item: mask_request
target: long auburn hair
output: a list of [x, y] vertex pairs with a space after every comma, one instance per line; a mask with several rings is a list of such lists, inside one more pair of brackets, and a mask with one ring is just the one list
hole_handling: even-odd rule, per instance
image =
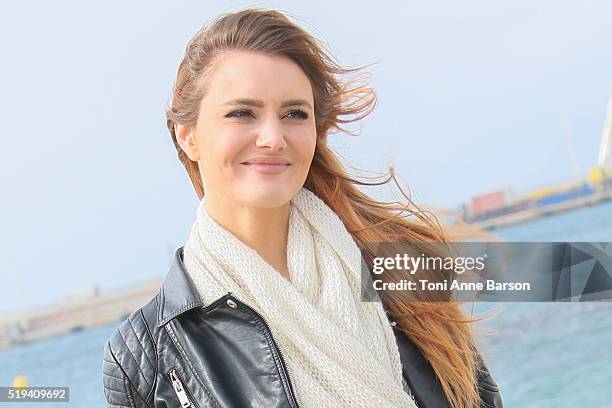
[[[444, 232], [434, 214], [421, 210], [399, 186], [392, 167], [386, 180], [379, 182], [365, 182], [349, 176], [336, 155], [327, 144], [327, 134], [340, 131], [352, 134], [341, 125], [361, 120], [369, 114], [377, 103], [376, 95], [363, 76], [350, 79], [343, 78], [346, 74], [359, 73], [366, 67], [346, 67], [337, 63], [312, 36], [281, 12], [257, 7], [223, 14], [210, 24], [201, 28], [188, 43], [178, 70], [171, 101], [166, 109], [167, 125], [180, 160], [186, 169], [199, 199], [205, 196], [197, 162], [190, 160], [177, 142], [174, 125], [195, 126], [208, 72], [217, 56], [228, 50], [242, 50], [271, 55], [285, 55], [298, 64], [310, 80], [313, 91], [317, 140], [313, 160], [304, 187], [313, 192], [337, 213], [360, 248], [367, 252], [367, 242], [446, 243], [451, 236]], [[439, 379], [446, 396], [453, 408], [471, 408], [481, 405], [477, 382], [477, 360], [480, 356], [471, 324], [479, 319], [468, 319], [458, 302], [431, 301], [426, 293], [419, 293], [420, 301], [401, 302], [391, 296], [381, 296], [384, 305], [397, 323], [397, 328], [403, 331], [421, 351]], [[387, 184], [393, 180], [408, 203], [376, 201], [355, 187]], [[401, 213], [415, 216], [417, 220], [411, 220]]]

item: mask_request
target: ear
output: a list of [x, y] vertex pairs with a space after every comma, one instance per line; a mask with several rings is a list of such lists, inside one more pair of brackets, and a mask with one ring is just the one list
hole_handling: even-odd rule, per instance
[[198, 161], [200, 158], [200, 154], [199, 150], [195, 136], [195, 128], [183, 125], [175, 124], [175, 133], [177, 141], [190, 160], [194, 161]]

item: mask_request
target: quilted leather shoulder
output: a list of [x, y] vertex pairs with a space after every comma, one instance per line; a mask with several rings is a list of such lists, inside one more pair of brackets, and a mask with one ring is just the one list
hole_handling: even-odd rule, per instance
[[492, 377], [480, 351], [477, 355], [477, 380], [480, 394], [482, 401], [482, 407], [487, 408], [503, 408], [503, 403], [498, 385], [497, 384]]
[[118, 326], [104, 346], [103, 377], [104, 392], [107, 400], [108, 407], [151, 407], [158, 367], [157, 360], [156, 332], [157, 328], [156, 317], [157, 305], [159, 293], [152, 300], [134, 312]]

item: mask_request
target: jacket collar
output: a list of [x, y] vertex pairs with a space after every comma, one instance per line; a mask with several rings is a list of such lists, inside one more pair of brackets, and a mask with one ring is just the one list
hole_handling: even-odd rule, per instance
[[168, 273], [163, 283], [159, 293], [158, 314], [158, 327], [162, 326], [175, 317], [193, 308], [203, 305], [193, 286], [186, 275], [183, 260], [183, 245], [176, 250]]
[[[162, 326], [175, 317], [193, 308], [202, 306], [203, 304], [186, 274], [183, 259], [184, 246], [180, 246], [175, 252], [170, 268], [159, 292], [158, 315], [158, 327]], [[392, 316], [388, 315], [388, 320], [393, 321]]]

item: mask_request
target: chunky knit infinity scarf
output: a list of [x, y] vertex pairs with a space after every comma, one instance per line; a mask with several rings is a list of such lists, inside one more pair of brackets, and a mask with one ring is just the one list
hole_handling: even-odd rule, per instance
[[205, 304], [209, 304], [231, 291], [241, 300], [261, 314], [268, 324], [285, 358], [300, 406], [304, 408], [341, 407], [417, 407], [402, 379], [402, 368], [393, 332], [381, 303], [360, 301], [360, 278], [361, 256], [360, 250], [336, 213], [311, 191], [303, 187], [290, 201], [287, 259], [291, 282], [286, 279], [255, 251], [217, 223], [208, 213], [203, 197], [197, 209], [197, 217], [184, 248], [184, 262], [188, 275]]

